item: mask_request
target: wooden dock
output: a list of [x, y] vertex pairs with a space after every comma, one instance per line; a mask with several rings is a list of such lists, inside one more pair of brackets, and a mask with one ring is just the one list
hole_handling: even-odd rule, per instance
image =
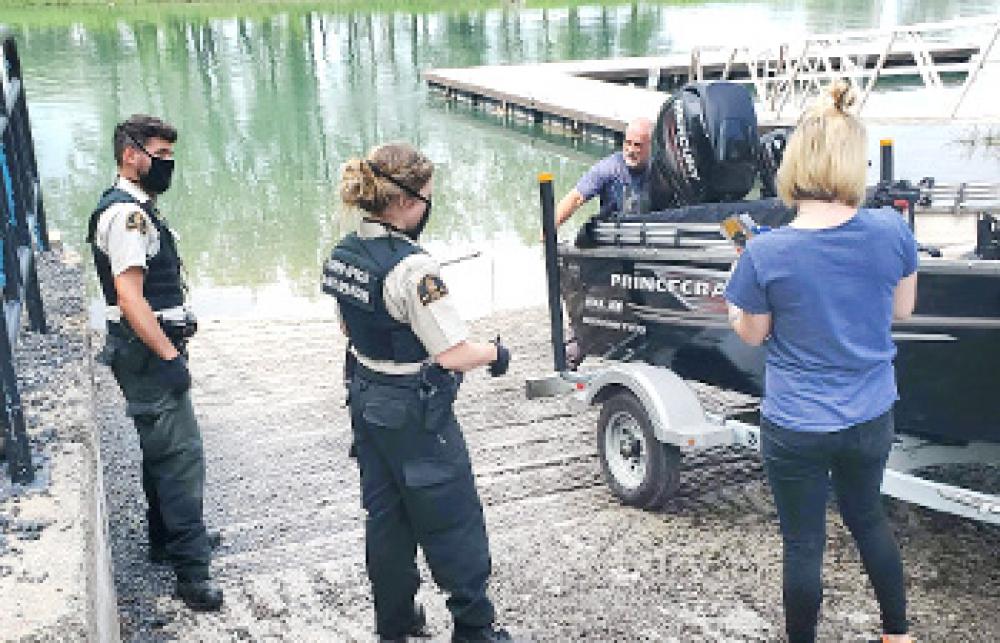
[[[860, 89], [862, 115], [869, 120], [932, 121], [1000, 121], [1000, 61], [991, 57], [1000, 55], [1000, 15], [990, 17], [904, 27], [888, 30], [859, 31], [758, 47], [744, 45], [699, 48], [691, 52], [662, 56], [429, 70], [422, 75], [429, 86], [449, 100], [463, 102], [506, 118], [518, 118], [562, 128], [573, 134], [619, 140], [628, 121], [640, 115], [655, 119], [668, 93], [692, 81], [726, 80], [747, 84], [756, 98], [758, 118], [762, 130], [792, 124], [809, 98], [835, 77], [850, 77]], [[913, 91], [873, 91], [880, 80], [897, 88], [908, 83]]]

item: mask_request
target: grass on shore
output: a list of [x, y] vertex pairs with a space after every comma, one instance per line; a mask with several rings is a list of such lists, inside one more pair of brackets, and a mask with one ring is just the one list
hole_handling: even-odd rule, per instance
[[[166, 19], [264, 18], [281, 13], [302, 14], [312, 12], [337, 13], [395, 13], [412, 14], [450, 12], [466, 13], [498, 9], [527, 9], [568, 8], [584, 6], [617, 6], [635, 4], [626, 0], [204, 0], [46, 0], [0, 0], [0, 30], [6, 25], [31, 27], [79, 24], [89, 26], [112, 25], [120, 20], [152, 22], [160, 22]], [[698, 4], [702, 0], [653, 0], [651, 4]]]

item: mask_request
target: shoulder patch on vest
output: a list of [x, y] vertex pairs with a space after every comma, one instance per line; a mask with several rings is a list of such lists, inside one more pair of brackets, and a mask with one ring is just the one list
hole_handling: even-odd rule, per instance
[[148, 223], [145, 214], [140, 210], [136, 210], [129, 213], [126, 220], [126, 230], [137, 230], [142, 235], [146, 235], [148, 231]]
[[420, 281], [417, 288], [419, 297], [421, 302], [425, 306], [444, 297], [449, 293], [444, 283], [438, 276], [431, 274], [426, 274]]

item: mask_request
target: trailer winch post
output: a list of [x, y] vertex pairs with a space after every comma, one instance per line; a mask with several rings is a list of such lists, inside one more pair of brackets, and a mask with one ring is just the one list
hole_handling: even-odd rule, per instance
[[880, 183], [888, 185], [892, 183], [893, 179], [893, 139], [880, 139]]
[[538, 175], [542, 219], [543, 243], [544, 246], [552, 343], [554, 367], [557, 372], [564, 372], [567, 367], [563, 328], [563, 320], [560, 290], [560, 281], [557, 257], [557, 240], [553, 186], [553, 174], [545, 172]]

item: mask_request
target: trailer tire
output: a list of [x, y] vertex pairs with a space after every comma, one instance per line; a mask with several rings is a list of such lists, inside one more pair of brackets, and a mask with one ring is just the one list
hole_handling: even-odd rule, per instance
[[603, 476], [612, 493], [626, 505], [649, 509], [657, 509], [678, 490], [680, 479], [680, 452], [677, 447], [660, 443], [656, 438], [647, 412], [635, 395], [626, 390], [613, 395], [604, 402], [599, 416], [597, 438]]

